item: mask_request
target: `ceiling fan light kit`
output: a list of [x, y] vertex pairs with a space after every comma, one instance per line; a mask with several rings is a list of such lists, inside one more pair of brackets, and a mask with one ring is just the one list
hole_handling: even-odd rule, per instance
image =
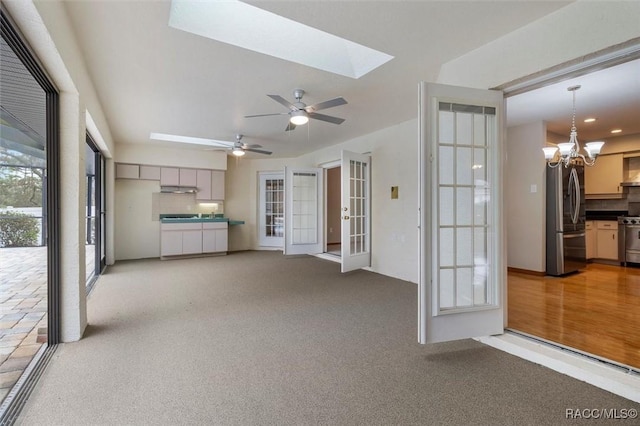
[[245, 116], [245, 118], [250, 118], [281, 115], [289, 115], [289, 122], [284, 131], [294, 130], [297, 125], [305, 125], [310, 119], [314, 119], [323, 121], [338, 125], [345, 121], [345, 119], [317, 113], [317, 111], [347, 104], [347, 101], [341, 97], [336, 98], [308, 106], [301, 101], [306, 91], [300, 89], [295, 89], [293, 94], [297, 102], [292, 103], [278, 95], [266, 95], [290, 110], [286, 113], [275, 113], [252, 115]]
[[554, 168], [563, 165], [567, 167], [577, 160], [581, 160], [584, 165], [589, 166], [595, 165], [597, 157], [600, 153], [605, 141], [598, 141], [588, 142], [584, 148], [586, 155], [580, 153], [580, 145], [577, 138], [577, 129], [575, 125], [576, 112], [575, 101], [575, 92], [582, 87], [577, 85], [567, 88], [573, 95], [573, 107], [572, 124], [569, 142], [560, 143], [555, 147], [546, 147], [542, 148], [544, 153], [545, 159], [549, 167]]
[[295, 125], [302, 125], [306, 124], [309, 120], [307, 113], [303, 110], [300, 110], [296, 111], [292, 111], [291, 114], [290, 122]]

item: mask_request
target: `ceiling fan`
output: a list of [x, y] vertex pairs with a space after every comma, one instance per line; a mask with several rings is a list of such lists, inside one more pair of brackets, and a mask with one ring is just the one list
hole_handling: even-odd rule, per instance
[[213, 149], [223, 149], [230, 150], [232, 155], [239, 157], [245, 155], [246, 151], [254, 152], [266, 155], [272, 155], [271, 151], [260, 149], [263, 146], [256, 144], [247, 144], [242, 142], [243, 134], [237, 134], [234, 142], [210, 139], [158, 133], [151, 133], [149, 138], [156, 140], [161, 140], [173, 142], [203, 145], [207, 146]]
[[276, 113], [252, 115], [245, 116], [245, 118], [249, 118], [280, 115], [289, 115], [290, 119], [285, 131], [295, 130], [296, 126], [306, 124], [310, 118], [319, 120], [339, 125], [346, 120], [345, 119], [317, 113], [317, 111], [341, 105], [347, 104], [347, 101], [341, 97], [336, 98], [308, 106], [301, 101], [305, 91], [301, 89], [295, 89], [293, 94], [297, 102], [291, 103], [279, 95], [266, 95], [279, 103], [288, 108], [289, 112]]

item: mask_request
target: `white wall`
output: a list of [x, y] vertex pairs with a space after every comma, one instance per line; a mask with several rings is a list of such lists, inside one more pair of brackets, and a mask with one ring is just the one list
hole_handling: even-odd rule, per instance
[[[4, 5], [60, 94], [60, 131], [59, 135], [60, 157], [60, 197], [58, 201], [60, 208], [61, 253], [60, 262], [60, 283], [61, 339], [65, 342], [79, 340], [87, 324], [86, 305], [84, 243], [85, 239], [84, 214], [85, 192], [84, 177], [84, 158], [87, 111], [91, 114], [95, 131], [98, 128], [106, 157], [110, 157], [113, 150], [113, 143], [106, 120], [92, 83], [87, 72], [82, 55], [68, 21], [64, 5], [60, 2], [35, 2], [23, 0], [2, 0]], [[112, 220], [113, 197], [109, 197], [112, 180], [107, 183], [107, 222]]]
[[437, 81], [441, 83], [480, 88], [492, 88], [610, 47], [640, 37], [640, 26], [637, 21], [640, 14], [640, 1], [576, 1], [542, 18], [516, 30], [511, 33], [457, 58], [443, 65]]
[[[340, 159], [340, 153], [342, 149], [360, 153], [370, 152], [372, 159], [371, 173], [372, 187], [372, 271], [413, 282], [418, 282], [418, 253], [419, 249], [418, 218], [418, 123], [416, 119], [293, 159], [263, 159], [230, 161], [228, 168], [227, 192], [229, 196], [225, 202], [225, 214], [234, 219], [246, 220], [246, 224], [230, 230], [230, 250], [259, 249], [257, 233], [258, 171], [282, 171], [285, 165], [299, 167], [317, 167], [322, 164]], [[399, 186], [399, 198], [394, 200], [390, 198], [390, 186]]]
[[115, 157], [116, 162], [152, 165], [221, 170], [227, 170], [227, 154], [222, 151], [209, 151], [202, 149], [195, 149], [173, 148], [158, 146], [150, 144], [117, 144], [117, 153]]
[[507, 157], [505, 176], [507, 235], [507, 267], [540, 272], [546, 271], [545, 255], [546, 251], [545, 232], [545, 196], [546, 168], [542, 150], [547, 137], [546, 126], [543, 121], [519, 126], [508, 128], [506, 145]]

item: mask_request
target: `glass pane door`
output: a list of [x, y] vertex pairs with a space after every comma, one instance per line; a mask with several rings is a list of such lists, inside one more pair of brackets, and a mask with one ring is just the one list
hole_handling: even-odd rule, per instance
[[260, 183], [260, 219], [259, 223], [260, 241], [260, 246], [271, 247], [282, 247], [284, 234], [284, 173], [261, 173], [259, 181]]

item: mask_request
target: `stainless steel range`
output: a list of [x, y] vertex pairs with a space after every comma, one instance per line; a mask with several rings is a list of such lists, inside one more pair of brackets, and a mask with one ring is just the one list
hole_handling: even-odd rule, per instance
[[618, 218], [618, 236], [619, 258], [620, 262], [626, 266], [628, 262], [640, 264], [640, 216], [622, 216]]

